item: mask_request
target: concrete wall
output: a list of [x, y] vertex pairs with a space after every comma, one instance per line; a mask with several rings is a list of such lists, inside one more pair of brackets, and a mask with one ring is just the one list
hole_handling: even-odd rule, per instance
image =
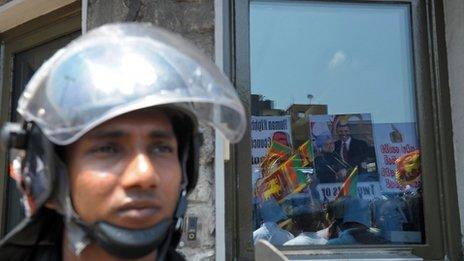
[[464, 159], [463, 161], [464, 152], [464, 66], [464, 1], [460, 0], [444, 0], [445, 11], [446, 35], [448, 57], [448, 67], [452, 115], [453, 129], [454, 149], [457, 183], [459, 205], [461, 226], [461, 234], [464, 234]]
[[[88, 30], [106, 23], [122, 21], [132, 21], [149, 22], [179, 33], [190, 40], [211, 58], [214, 54], [214, 0], [94, 0], [88, 0], [87, 25]], [[214, 260], [214, 235], [215, 231], [214, 194], [214, 134], [209, 128], [201, 127], [204, 133], [205, 141], [201, 151], [200, 166], [200, 178], [196, 189], [190, 196], [187, 217], [194, 216], [198, 218], [197, 240], [187, 240], [184, 234], [179, 250], [185, 254], [189, 260]]]

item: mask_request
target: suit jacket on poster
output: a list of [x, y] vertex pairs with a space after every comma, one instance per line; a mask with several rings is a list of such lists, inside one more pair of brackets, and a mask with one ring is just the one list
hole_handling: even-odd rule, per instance
[[[366, 142], [362, 140], [356, 139], [352, 137], [351, 138], [351, 139], [348, 152], [348, 159], [343, 159], [352, 167], [358, 166], [359, 169], [360, 167], [360, 163], [368, 157], [369, 152], [369, 148]], [[338, 139], [335, 143], [335, 151], [338, 155], [339, 154], [341, 153], [341, 149], [342, 141]]]
[[337, 172], [343, 169], [349, 169], [350, 167], [348, 163], [344, 162], [341, 158], [339, 153], [334, 152], [329, 153], [323, 152], [321, 155], [316, 157], [314, 161], [316, 174], [318, 178], [320, 183], [330, 183], [341, 182], [337, 176]]

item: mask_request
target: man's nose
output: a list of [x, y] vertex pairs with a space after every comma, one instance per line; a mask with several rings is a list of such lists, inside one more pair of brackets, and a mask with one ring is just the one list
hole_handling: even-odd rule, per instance
[[156, 167], [150, 158], [146, 154], [142, 153], [136, 153], [129, 161], [124, 171], [121, 181], [122, 185], [127, 188], [132, 187], [151, 188], [155, 188], [160, 183], [160, 178], [157, 172]]

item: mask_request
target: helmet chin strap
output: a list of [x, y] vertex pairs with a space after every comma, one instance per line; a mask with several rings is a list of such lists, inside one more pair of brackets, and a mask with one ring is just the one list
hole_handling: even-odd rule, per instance
[[[125, 228], [103, 221], [99, 221], [92, 225], [87, 224], [77, 217], [73, 217], [70, 221], [75, 224], [86, 234], [86, 238], [90, 239], [110, 254], [123, 258], [139, 258], [145, 256], [157, 249], [158, 260], [163, 260], [170, 245], [173, 233], [177, 231], [180, 232], [180, 227], [187, 204], [186, 193], [182, 193], [175, 215], [173, 220], [169, 219], [164, 219], [151, 227], [142, 229], [131, 229]], [[86, 242], [75, 236], [75, 240], [69, 239], [71, 248], [76, 250]], [[176, 220], [175, 224], [171, 221]], [[86, 245], [91, 242], [89, 240]], [[71, 235], [68, 232], [68, 237]]]
[[150, 227], [142, 229], [131, 229], [125, 228], [103, 221], [99, 221], [93, 224], [89, 224], [83, 221], [74, 210], [71, 204], [71, 200], [67, 196], [66, 205], [65, 218], [66, 234], [69, 244], [70, 249], [75, 256], [80, 255], [85, 248], [92, 242], [94, 242], [109, 253], [115, 256], [123, 258], [139, 258], [145, 256], [157, 249], [157, 260], [163, 260], [170, 246], [177, 245], [178, 242], [171, 242], [174, 236], [181, 233], [181, 228], [187, 205], [186, 191], [184, 189], [180, 196], [176, 211], [173, 219], [164, 219]]
[[170, 247], [176, 247], [179, 241], [182, 229], [183, 220], [187, 206], [187, 191], [186, 189], [188, 182], [186, 171], [186, 165], [188, 154], [188, 146], [185, 146], [181, 159], [182, 175], [182, 181], [180, 195], [174, 215], [172, 219], [164, 219], [150, 227], [142, 229], [131, 229], [125, 228], [103, 221], [98, 221], [93, 224], [89, 224], [83, 221], [75, 211], [71, 201], [69, 188], [68, 175], [64, 164], [59, 157], [55, 158], [57, 166], [56, 170], [57, 184], [54, 198], [55, 200], [57, 211], [65, 216], [65, 222], [66, 234], [68, 241], [68, 246], [72, 253], [77, 256], [92, 242], [94, 242], [109, 253], [115, 256], [123, 258], [139, 258], [147, 255], [156, 250], [157, 252], [157, 260], [164, 260], [166, 253]]

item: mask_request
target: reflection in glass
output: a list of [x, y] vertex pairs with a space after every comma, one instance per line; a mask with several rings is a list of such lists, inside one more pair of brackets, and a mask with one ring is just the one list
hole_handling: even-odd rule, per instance
[[355, 3], [250, 1], [251, 117], [253, 204], [253, 240], [264, 239], [276, 245], [411, 244], [424, 243], [421, 183], [420, 146], [416, 121], [410, 15], [409, 4], [387, 4]]

